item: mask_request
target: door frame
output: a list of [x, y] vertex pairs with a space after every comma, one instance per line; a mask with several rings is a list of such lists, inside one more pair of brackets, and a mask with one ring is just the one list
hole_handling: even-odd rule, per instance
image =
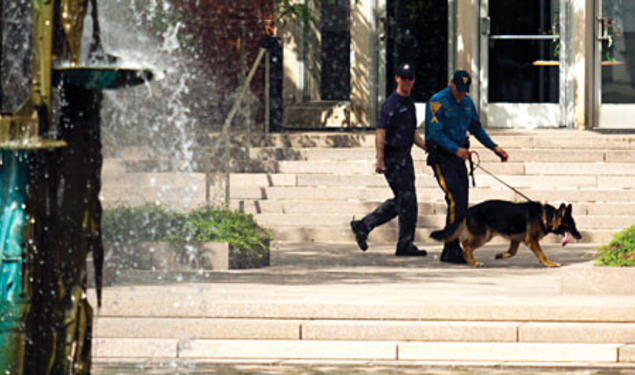
[[[475, 101], [478, 105], [481, 120], [484, 126], [492, 128], [574, 128], [574, 108], [572, 46], [572, 0], [560, 0], [560, 33], [559, 37], [560, 43], [560, 58], [558, 62], [559, 70], [559, 103], [519, 103], [497, 104], [488, 102], [489, 70], [489, 45], [490, 33], [489, 0], [481, 0], [475, 5], [479, 9], [475, 12], [476, 38], [480, 39], [477, 44], [479, 48], [478, 57], [479, 86], [475, 88], [478, 93]], [[551, 123], [539, 122], [531, 122], [547, 109], [551, 114]], [[521, 119], [522, 125], [509, 124], [513, 118], [518, 122], [520, 115], [526, 115]]]
[[[606, 130], [630, 130], [635, 129], [635, 103], [629, 104], [602, 104], [602, 81], [601, 34], [602, 0], [591, 0], [590, 10], [591, 15], [588, 20], [591, 33], [589, 32], [591, 57], [590, 68], [590, 96], [591, 128]], [[630, 123], [626, 122], [626, 124], [624, 119], [630, 119]]]

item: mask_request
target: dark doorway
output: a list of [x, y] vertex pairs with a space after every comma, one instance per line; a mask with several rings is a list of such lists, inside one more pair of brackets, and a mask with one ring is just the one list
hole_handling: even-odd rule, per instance
[[448, 67], [448, 0], [387, 0], [387, 33], [388, 37], [386, 43], [386, 96], [390, 95], [395, 88], [394, 71], [399, 63], [406, 62], [413, 64], [416, 69], [417, 81], [411, 94], [416, 102], [426, 102], [432, 94], [448, 85]]
[[351, 42], [350, 29], [350, 0], [322, 0], [320, 27], [321, 39], [321, 56], [322, 60], [321, 75], [321, 84], [320, 93], [322, 100], [349, 100], [350, 96], [350, 46]]

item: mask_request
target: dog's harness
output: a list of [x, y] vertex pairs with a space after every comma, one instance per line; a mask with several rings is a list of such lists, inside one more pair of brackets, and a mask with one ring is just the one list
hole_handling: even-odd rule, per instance
[[[469, 156], [470, 171], [469, 173], [472, 179], [472, 185], [475, 186], [474, 169], [479, 168], [488, 174], [501, 183], [509, 188], [513, 191], [527, 200], [527, 201], [532, 202], [533, 200], [528, 197], [518, 190], [505, 182], [481, 166], [480, 165], [480, 158], [479, 154], [475, 151], [470, 151]], [[476, 163], [473, 162], [472, 157], [475, 154], [477, 159]], [[544, 215], [544, 207], [543, 209], [543, 217]]]

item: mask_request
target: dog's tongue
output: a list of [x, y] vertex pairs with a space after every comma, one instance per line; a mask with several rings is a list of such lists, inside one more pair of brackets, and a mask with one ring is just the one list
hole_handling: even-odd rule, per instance
[[569, 232], [565, 232], [565, 233], [561, 242], [561, 246], [563, 247], [566, 246], [569, 241]]

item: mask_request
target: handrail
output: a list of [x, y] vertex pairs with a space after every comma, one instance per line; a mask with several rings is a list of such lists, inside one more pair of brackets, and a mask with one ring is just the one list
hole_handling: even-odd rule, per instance
[[225, 180], [225, 208], [229, 210], [230, 200], [230, 174], [229, 151], [229, 138], [227, 133], [232, 121], [247, 90], [263, 57], [267, 51], [265, 48], [260, 48], [259, 52], [254, 63], [251, 68], [246, 79], [243, 83], [238, 92], [238, 95], [235, 99], [221, 130], [219, 142], [223, 139], [224, 145]]

